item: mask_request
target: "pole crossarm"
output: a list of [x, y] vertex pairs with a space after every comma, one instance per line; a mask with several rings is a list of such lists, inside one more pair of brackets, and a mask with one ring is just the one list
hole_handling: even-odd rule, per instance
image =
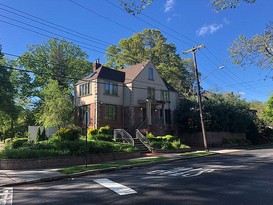
[[190, 49], [181, 53], [186, 54], [193, 52], [197, 51], [195, 50], [201, 50], [199, 49], [205, 48], [205, 44], [200, 44], [199, 46], [195, 46]]

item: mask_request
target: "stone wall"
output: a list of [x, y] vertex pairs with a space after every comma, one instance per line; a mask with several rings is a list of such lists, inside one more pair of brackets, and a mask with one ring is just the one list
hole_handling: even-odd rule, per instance
[[[222, 132], [206, 132], [207, 145], [210, 147], [222, 147], [224, 138], [225, 139], [246, 139], [246, 134], [244, 133], [240, 133]], [[204, 146], [202, 132], [197, 132], [193, 133], [183, 133], [181, 137], [179, 138], [183, 141], [182, 142], [190, 146], [202, 147]]]
[[[55, 168], [73, 166], [80, 165], [84, 165], [85, 163], [85, 156], [80, 156], [82, 157], [57, 157], [53, 158], [33, 159], [0, 159], [0, 170], [13, 170], [34, 169]], [[96, 154], [88, 155], [87, 162], [88, 164], [99, 163], [109, 161], [126, 159], [135, 158], [140, 156], [140, 152], [135, 152], [133, 153], [116, 153], [100, 154]]]

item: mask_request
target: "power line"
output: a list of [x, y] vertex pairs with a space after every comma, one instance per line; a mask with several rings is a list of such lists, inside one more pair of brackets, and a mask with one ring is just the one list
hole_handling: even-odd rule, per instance
[[[110, 43], [96, 38], [95, 38], [85, 34], [79, 32], [69, 28], [54, 23], [38, 17], [30, 14], [26, 12], [22, 11], [0, 3], [0, 5], [18, 12], [31, 17], [35, 19], [37, 19], [43, 22], [44, 22], [48, 23], [43, 25], [51, 26], [47, 24], [50, 24], [56, 26], [54, 28], [59, 30], [65, 32], [64, 30], [71, 31], [67, 33], [71, 33], [72, 32], [88, 38], [93, 40], [91, 41], [93, 42], [97, 42], [99, 44], [107, 46], [112, 43]], [[2, 8], [0, 8], [1, 9], [22, 17], [39, 23], [44, 24], [38, 21], [34, 20], [33, 20], [30, 18], [23, 16], [19, 14], [17, 14], [11, 11], [6, 10]], [[58, 29], [61, 28], [63, 29]], [[76, 36], [78, 35], [73, 35]]]
[[[29, 31], [33, 33], [37, 33], [36, 34], [44, 36], [48, 38], [55, 38], [52, 36], [50, 36], [46, 34], [44, 34], [40, 32], [27, 28], [11, 23], [6, 21], [0, 20], [0, 22], [1, 22], [17, 27], [22, 29], [25, 30]], [[91, 48], [84, 46], [79, 46], [78, 44], [79, 47], [84, 48], [88, 50], [89, 50], [99, 53], [103, 54], [105, 53], [94, 49], [91, 49]]]
[[98, 49], [105, 50], [105, 49], [100, 47], [89, 44], [87, 44], [84, 42], [68, 37], [52, 32], [38, 27], [36, 26], [31, 25], [27, 23], [14, 19], [0, 14], [0, 16], [13, 21], [23, 24], [28, 26], [42, 31], [45, 32], [52, 34], [56, 36], [57, 36], [68, 39], [72, 41], [87, 45]]
[[134, 30], [115, 21], [98, 13], [78, 3], [72, 0], [69, 0], [70, 2], [78, 6], [78, 7], [82, 7], [81, 8], [90, 12], [107, 20], [115, 24], [128, 30], [132, 32], [136, 33], [138, 32]]

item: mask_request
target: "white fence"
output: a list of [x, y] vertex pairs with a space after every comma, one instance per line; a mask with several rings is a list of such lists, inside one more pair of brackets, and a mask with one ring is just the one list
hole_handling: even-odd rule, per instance
[[[30, 141], [34, 141], [37, 134], [38, 128], [40, 128], [41, 132], [44, 128], [41, 126], [28, 126], [29, 139]], [[50, 127], [45, 129], [47, 138], [48, 138], [54, 134], [55, 134], [58, 129], [59, 128], [54, 127]]]

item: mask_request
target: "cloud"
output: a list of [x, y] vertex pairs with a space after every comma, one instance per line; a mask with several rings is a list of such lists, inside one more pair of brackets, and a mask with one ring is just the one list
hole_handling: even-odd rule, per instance
[[226, 18], [224, 18], [223, 21], [226, 25], [229, 25], [231, 22]]
[[175, 1], [176, 0], [167, 0], [164, 6], [164, 12], [168, 12], [174, 7]]
[[237, 93], [241, 96], [247, 95], [246, 94], [246, 93], [241, 91], [240, 91]]
[[208, 34], [212, 34], [216, 32], [218, 30], [223, 28], [223, 24], [211, 24], [209, 25], [205, 25], [200, 28], [196, 31], [196, 33], [198, 36], [202, 36]]

